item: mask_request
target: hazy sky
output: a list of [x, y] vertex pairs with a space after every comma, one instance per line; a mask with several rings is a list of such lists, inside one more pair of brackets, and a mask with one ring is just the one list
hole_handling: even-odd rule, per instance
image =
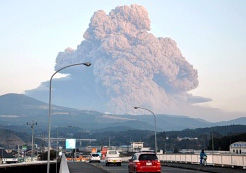
[[46, 81], [54, 71], [55, 59], [58, 52], [63, 50], [68, 47], [75, 48], [83, 39], [83, 34], [87, 28], [91, 17], [96, 10], [102, 9], [108, 12], [115, 7], [120, 5], [136, 3], [142, 5], [148, 10], [151, 21], [151, 32], [157, 36], [170, 37], [176, 41], [184, 56], [198, 71], [200, 85], [196, 89], [190, 92], [196, 95], [210, 98], [214, 100], [203, 105], [207, 106], [219, 108], [223, 110], [237, 112], [246, 112], [246, 32], [246, 1], [242, 0], [219, 0], [215, 1], [201, 0], [166, 0], [146, 1], [142, 0], [136, 1], [133, 0], [129, 1], [110, 0], [98, 1], [94, 0], [86, 1], [79, 0], [75, 1], [67, 1], [63, 0], [51, 1], [46, 0], [38, 1], [24, 0], [20, 1], [16, 0], [9, 0], [0, 2], [0, 58], [1, 62], [0, 75], [0, 94], [10, 93], [8, 92], [22, 93], [26, 90], [36, 88], [42, 81]]

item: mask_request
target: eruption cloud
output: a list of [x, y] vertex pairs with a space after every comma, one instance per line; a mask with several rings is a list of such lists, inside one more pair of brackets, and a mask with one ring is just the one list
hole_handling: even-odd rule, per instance
[[[59, 53], [56, 59], [56, 70], [64, 66], [69, 64], [89, 61], [93, 64], [90, 70], [85, 69], [83, 73], [74, 68], [66, 71], [69, 75], [68, 80], [73, 84], [68, 87], [74, 88], [71, 90], [78, 93], [73, 94], [84, 107], [99, 108], [99, 111], [105, 111], [115, 113], [133, 113], [133, 106], [141, 106], [150, 108], [157, 113], [178, 113], [178, 109], [182, 110], [188, 106], [192, 107], [193, 103], [205, 102], [211, 100], [186, 93], [198, 86], [198, 76], [197, 72], [189, 62], [184, 58], [175, 41], [170, 38], [155, 37], [150, 31], [150, 21], [147, 10], [143, 7], [139, 5], [132, 5], [130, 6], [119, 6], [114, 9], [108, 14], [101, 10], [95, 12], [90, 21], [89, 27], [84, 34], [84, 39], [81, 43], [75, 50], [68, 48], [63, 52]], [[70, 89], [66, 91], [64, 88], [59, 90], [66, 99], [66, 94]], [[62, 79], [58, 79], [54, 82], [63, 82]], [[58, 86], [55, 91], [59, 91]], [[41, 87], [45, 85], [48, 83], [44, 83]]]

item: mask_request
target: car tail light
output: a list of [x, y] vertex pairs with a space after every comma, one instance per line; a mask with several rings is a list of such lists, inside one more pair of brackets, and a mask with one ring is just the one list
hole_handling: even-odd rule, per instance
[[132, 161], [134, 162], [136, 166], [141, 166], [141, 162], [138, 161], [140, 160], [134, 160], [136, 161]]

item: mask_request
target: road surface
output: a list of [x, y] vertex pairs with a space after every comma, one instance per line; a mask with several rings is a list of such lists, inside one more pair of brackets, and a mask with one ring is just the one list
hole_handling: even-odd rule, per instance
[[[92, 164], [80, 162], [68, 162], [70, 173], [128, 173], [127, 163], [122, 163], [122, 166], [105, 166], [105, 163], [94, 163]], [[203, 173], [205, 172], [191, 170], [185, 169], [176, 168], [168, 167], [162, 167], [162, 173]], [[102, 171], [105, 170], [107, 171]]]
[[68, 166], [70, 173], [107, 173], [101, 169], [87, 163], [79, 162], [68, 162]]

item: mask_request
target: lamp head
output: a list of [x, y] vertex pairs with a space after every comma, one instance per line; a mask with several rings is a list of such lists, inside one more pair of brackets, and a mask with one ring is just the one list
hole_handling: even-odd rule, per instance
[[88, 67], [92, 65], [91, 64], [90, 62], [85, 62], [87, 63], [83, 63], [84, 65]]
[[138, 109], [140, 107], [134, 107], [134, 109]]

